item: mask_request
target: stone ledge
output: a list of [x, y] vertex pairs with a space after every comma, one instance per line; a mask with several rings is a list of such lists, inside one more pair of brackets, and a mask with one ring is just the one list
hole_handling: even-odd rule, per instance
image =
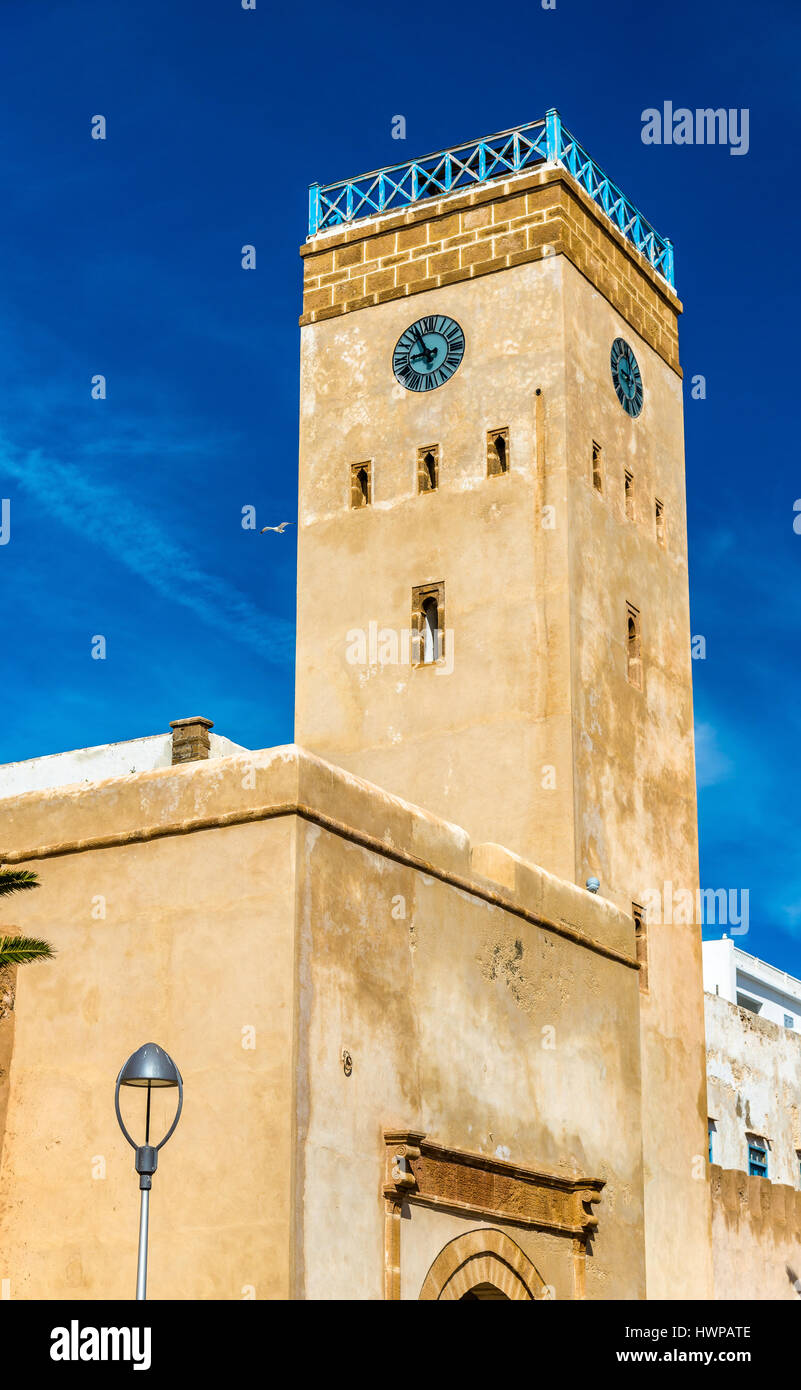
[[[495, 846], [491, 858], [478, 847], [473, 857], [467, 832], [291, 744], [267, 750], [181, 764], [86, 785], [24, 794], [0, 803], [0, 862], [27, 865], [47, 858], [143, 843], [161, 838], [203, 832], [293, 815], [442, 882], [636, 972], [633, 921], [613, 905]], [[496, 864], [503, 883], [489, 877]], [[504, 856], [514, 864], [514, 883]]]

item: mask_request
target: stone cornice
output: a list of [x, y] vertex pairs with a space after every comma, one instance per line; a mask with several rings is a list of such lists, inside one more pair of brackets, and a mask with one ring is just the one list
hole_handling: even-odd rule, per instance
[[410, 1201], [437, 1208], [467, 1212], [483, 1219], [512, 1221], [518, 1226], [538, 1228], [585, 1239], [599, 1223], [591, 1208], [600, 1201], [605, 1181], [599, 1178], [567, 1177], [428, 1141], [422, 1132], [385, 1130], [385, 1174], [382, 1192], [385, 1199], [399, 1203]]
[[[597, 930], [614, 925], [613, 940], [630, 921], [614, 907], [517, 860], [515, 887], [503, 887], [471, 869], [471, 845], [461, 830], [293, 746], [183, 765], [89, 785], [26, 794], [0, 803], [0, 858], [2, 864], [28, 864], [64, 856], [131, 846], [167, 838], [295, 816], [381, 856], [441, 882], [632, 970], [640, 969], [632, 947], [630, 952], [600, 939], [591, 929], [558, 918], [536, 902], [538, 893], [553, 884]], [[259, 775], [273, 796], [253, 795]], [[91, 827], [93, 832], [77, 837], [68, 832], [77, 825]]]

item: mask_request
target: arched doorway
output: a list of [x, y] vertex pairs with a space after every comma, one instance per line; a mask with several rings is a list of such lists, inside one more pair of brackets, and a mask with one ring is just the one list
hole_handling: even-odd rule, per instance
[[491, 1283], [484, 1283], [475, 1286], [462, 1295], [460, 1301], [509, 1301], [508, 1296]]
[[530, 1301], [542, 1297], [545, 1283], [534, 1265], [516, 1243], [502, 1231], [495, 1229], [476, 1229], [456, 1238], [443, 1248], [429, 1269], [420, 1292], [421, 1301], [458, 1300], [480, 1301], [503, 1300]]

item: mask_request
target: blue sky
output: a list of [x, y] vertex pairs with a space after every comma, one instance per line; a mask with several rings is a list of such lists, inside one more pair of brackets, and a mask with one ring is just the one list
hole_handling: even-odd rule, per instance
[[[707, 659], [694, 662], [703, 884], [750, 889], [751, 931], [738, 944], [801, 975], [801, 851], [799, 847], [801, 536], [793, 533], [793, 501], [801, 495], [797, 416], [798, 67], [801, 12], [796, 3], [674, 3], [669, 6], [565, 0], [545, 11], [537, 1], [426, 7], [355, 3], [242, 9], [240, 0], [89, 0], [77, 4], [7, 0], [0, 70], [3, 109], [0, 334], [0, 496], [12, 500], [12, 540], [0, 552], [5, 617], [1, 762], [147, 734], [188, 713], [208, 713], [219, 731], [253, 748], [292, 739], [295, 541], [241, 530], [241, 507], [254, 504], [260, 525], [296, 516], [299, 243], [304, 239], [308, 183], [356, 173], [534, 119], [555, 104], [568, 127], [675, 247], [684, 369], [693, 633], [706, 637]], [[740, 157], [719, 146], [645, 146], [640, 113], [667, 100], [676, 106], [749, 108], [750, 150]], [[107, 400], [91, 401], [89, 383], [95, 372], [107, 376]], [[106, 141], [90, 139], [90, 119], [101, 112], [108, 122]], [[257, 245], [256, 272], [239, 267], [243, 243]], [[689, 378], [705, 375], [707, 400], [689, 400]], [[106, 635], [107, 660], [90, 659], [92, 635]], [[395, 114], [407, 118], [406, 144], [390, 138]]]

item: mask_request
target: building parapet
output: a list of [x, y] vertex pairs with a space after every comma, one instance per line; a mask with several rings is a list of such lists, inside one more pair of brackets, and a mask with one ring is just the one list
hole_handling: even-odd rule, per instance
[[326, 185], [312, 184], [309, 193], [309, 237], [359, 220], [410, 207], [429, 199], [438, 199], [466, 189], [504, 180], [542, 163], [565, 168], [628, 241], [632, 243], [671, 288], [675, 288], [672, 241], [660, 235], [562, 123], [557, 109], [551, 108], [545, 118], [413, 160]]

